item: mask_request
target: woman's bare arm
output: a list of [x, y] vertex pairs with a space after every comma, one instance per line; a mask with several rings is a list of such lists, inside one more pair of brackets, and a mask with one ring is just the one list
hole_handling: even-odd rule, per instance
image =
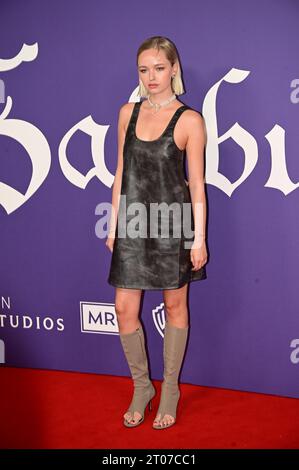
[[188, 117], [188, 123], [186, 118], [188, 138], [186, 148], [188, 165], [189, 183], [190, 193], [192, 202], [192, 206], [194, 218], [194, 228], [195, 232], [194, 241], [192, 248], [201, 249], [201, 253], [196, 255], [197, 261], [197, 269], [205, 264], [207, 256], [205, 245], [206, 231], [206, 201], [204, 183], [204, 150], [206, 142], [206, 131], [203, 117], [198, 113], [196, 111], [190, 110]]
[[109, 233], [108, 237], [115, 237], [116, 224], [118, 212], [120, 196], [122, 178], [123, 170], [123, 153], [124, 143], [126, 131], [125, 127], [128, 120], [128, 112], [130, 109], [130, 105], [127, 103], [120, 108], [118, 120], [118, 156], [117, 167], [113, 184], [112, 195], [112, 208], [109, 229]]

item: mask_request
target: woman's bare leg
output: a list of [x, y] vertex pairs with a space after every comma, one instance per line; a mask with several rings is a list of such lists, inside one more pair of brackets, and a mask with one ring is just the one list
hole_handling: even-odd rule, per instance
[[125, 334], [130, 333], [134, 331], [141, 325], [139, 320], [140, 302], [142, 289], [117, 288], [115, 296], [115, 310], [117, 315], [117, 319], [120, 333]]

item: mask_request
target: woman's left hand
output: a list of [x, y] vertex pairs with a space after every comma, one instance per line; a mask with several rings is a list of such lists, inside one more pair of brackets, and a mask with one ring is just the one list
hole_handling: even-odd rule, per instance
[[191, 261], [193, 265], [192, 271], [196, 271], [199, 270], [202, 266], [206, 264], [207, 260], [207, 252], [205, 240], [204, 239], [200, 245], [200, 247], [198, 242], [194, 242], [192, 246], [190, 251], [190, 255]]

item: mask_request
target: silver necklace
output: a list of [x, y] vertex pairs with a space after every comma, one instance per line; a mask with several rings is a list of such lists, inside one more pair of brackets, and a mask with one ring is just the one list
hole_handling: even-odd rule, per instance
[[152, 103], [149, 96], [147, 98], [150, 105], [152, 107], [155, 109], [155, 113], [157, 113], [160, 109], [162, 107], [167, 105], [175, 99], [176, 99], [176, 95], [174, 94], [167, 100], [163, 101], [160, 103]]

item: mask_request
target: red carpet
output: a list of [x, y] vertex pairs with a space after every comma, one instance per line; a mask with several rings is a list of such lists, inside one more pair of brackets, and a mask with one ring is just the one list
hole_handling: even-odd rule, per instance
[[177, 423], [169, 429], [155, 430], [151, 428], [159, 403], [161, 382], [153, 381], [157, 391], [150, 414], [146, 408], [145, 421], [136, 428], [125, 428], [122, 423], [122, 416], [128, 408], [133, 392], [133, 381], [129, 378], [103, 375], [6, 367], [0, 366], [1, 427], [0, 432], [0, 448], [73, 448], [123, 449], [154, 448], [164, 449], [205, 448], [299, 448], [299, 403], [298, 399], [190, 385], [180, 383], [181, 397], [178, 407]]

